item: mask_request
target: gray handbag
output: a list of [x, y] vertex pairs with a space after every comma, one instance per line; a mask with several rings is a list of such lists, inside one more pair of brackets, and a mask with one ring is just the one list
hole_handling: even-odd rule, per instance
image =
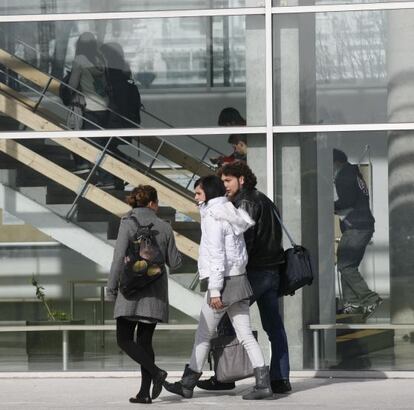
[[[211, 350], [210, 351], [213, 357], [215, 374], [218, 381], [228, 383], [254, 376], [254, 371], [251, 362], [245, 349], [234, 335], [220, 335], [210, 341]], [[257, 331], [252, 331], [256, 339], [257, 339]]]

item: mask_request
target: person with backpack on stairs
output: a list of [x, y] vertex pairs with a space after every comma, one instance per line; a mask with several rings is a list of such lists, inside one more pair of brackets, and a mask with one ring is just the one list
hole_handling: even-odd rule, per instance
[[195, 184], [195, 199], [200, 209], [201, 221], [201, 238], [199, 252], [198, 266], [201, 283], [205, 285], [207, 289], [200, 314], [199, 324], [196, 333], [190, 363], [186, 366], [181, 380], [174, 383], [165, 382], [164, 387], [168, 391], [186, 398], [191, 398], [195, 387], [200, 377], [210, 349], [210, 342], [214, 335], [217, 325], [226, 312], [229, 316], [235, 330], [238, 339], [245, 349], [253, 366], [256, 382], [254, 388], [242, 397], [246, 400], [256, 400], [273, 398], [273, 394], [270, 386], [269, 369], [266, 365], [261, 349], [252, 332], [249, 311], [249, 302], [252, 292], [246, 273], [247, 253], [243, 233], [255, 223], [245, 211], [236, 209], [233, 205], [225, 196], [225, 187], [220, 178], [214, 175], [200, 178]]
[[[115, 301], [114, 314], [116, 321], [116, 334], [119, 347], [136, 362], [141, 365], [141, 387], [135, 397], [130, 398], [130, 403], [151, 403], [161, 392], [163, 383], [167, 376], [167, 372], [157, 367], [154, 361], [154, 353], [152, 343], [153, 333], [158, 322], [167, 323], [169, 306], [168, 297], [168, 279], [165, 264], [173, 271], [181, 265], [181, 256], [176, 247], [173, 230], [170, 224], [157, 217], [156, 213], [158, 209], [158, 197], [156, 189], [149, 185], [141, 185], [133, 189], [126, 202], [133, 208], [121, 221], [113, 258], [107, 285], [107, 296], [109, 300]], [[137, 265], [141, 267], [147, 265], [146, 275], [151, 276], [155, 271], [150, 269], [154, 265], [151, 254], [151, 246], [157, 257], [157, 270], [162, 269], [163, 273], [156, 280], [150, 281], [133, 289], [127, 289], [123, 285], [130, 256], [130, 249], [137, 249], [140, 255]], [[139, 232], [144, 228], [150, 231], [152, 237], [146, 236], [143, 244], [137, 246], [140, 242]], [[159, 260], [159, 253], [165, 263], [161, 264]], [[151, 381], [153, 386], [151, 395], [150, 391]], [[138, 280], [141, 272], [137, 270]], [[134, 335], [135, 331], [137, 336], [134, 342]]]

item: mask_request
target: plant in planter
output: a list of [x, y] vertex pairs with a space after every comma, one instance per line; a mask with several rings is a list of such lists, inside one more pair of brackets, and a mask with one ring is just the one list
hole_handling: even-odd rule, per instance
[[40, 286], [33, 274], [32, 279], [32, 284], [36, 289], [36, 295], [37, 299], [41, 301], [46, 310], [48, 318], [48, 320], [55, 321], [59, 320], [60, 321], [65, 321], [69, 319], [69, 318], [66, 312], [60, 311], [56, 311], [52, 310], [45, 296], [44, 289], [44, 287]]
[[[45, 331], [33, 332], [26, 332], [26, 349], [30, 362], [48, 355], [59, 356], [62, 354], [62, 331]], [[36, 297], [41, 303], [45, 309], [47, 316], [47, 320], [33, 321], [28, 321], [25, 323], [29, 326], [55, 325], [80, 324], [84, 324], [85, 320], [71, 320], [66, 312], [55, 310], [52, 308], [45, 295], [45, 289], [39, 283], [33, 275], [32, 284], [36, 290]], [[85, 335], [83, 331], [74, 331], [69, 333], [69, 354], [74, 357], [82, 357], [85, 345]]]

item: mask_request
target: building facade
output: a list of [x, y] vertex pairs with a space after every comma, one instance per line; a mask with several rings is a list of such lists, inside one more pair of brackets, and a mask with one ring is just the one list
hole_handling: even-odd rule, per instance
[[[191, 187], [196, 177], [216, 171], [211, 158], [231, 153], [228, 135], [247, 134], [248, 148], [247, 161], [258, 177], [258, 188], [274, 200], [295, 240], [309, 249], [316, 263], [315, 284], [280, 300], [288, 335], [292, 369], [413, 370], [414, 294], [412, 243], [414, 236], [412, 185], [414, 111], [410, 92], [414, 87], [412, 41], [414, 37], [414, 2], [270, 0], [208, 0], [106, 1], [6, 0], [0, 2], [0, 210], [0, 371], [64, 370], [134, 370], [134, 363], [119, 353], [114, 336], [111, 304], [104, 300], [104, 283], [109, 269], [120, 216], [129, 210], [123, 201], [128, 190], [141, 183], [151, 183], [160, 191], [161, 216], [171, 222], [185, 261], [180, 271], [170, 276], [171, 323], [156, 333], [156, 354], [167, 369], [180, 369], [189, 356], [201, 297], [197, 286], [196, 268], [199, 219], [191, 199]], [[141, 94], [141, 123], [93, 124], [84, 119], [74, 125], [72, 108], [63, 104], [59, 94], [62, 79], [71, 70], [79, 37], [86, 32], [93, 35], [100, 51], [106, 46], [119, 49]], [[343, 293], [335, 252], [341, 236], [334, 212], [335, 187], [332, 154], [334, 147], [345, 152], [351, 163], [358, 165], [368, 187], [376, 228], [359, 268], [368, 287], [380, 295], [384, 302], [371, 316], [342, 313]], [[38, 331], [28, 325], [51, 325], [45, 305], [32, 284], [33, 277], [42, 287], [52, 309], [66, 312], [73, 325], [87, 327], [65, 332]], [[219, 113], [228, 106], [237, 109], [246, 120], [246, 125], [218, 126]], [[89, 177], [76, 173], [76, 158], [80, 156], [101, 169]], [[113, 176], [114, 187], [102, 186], [103, 170]], [[100, 155], [110, 137], [118, 149]], [[259, 341], [269, 356], [266, 334], [260, 330]], [[107, 68], [117, 68], [120, 60], [102, 59]], [[251, 309], [256, 329], [262, 329], [256, 308]], [[47, 349], [31, 351], [37, 337]], [[331, 325], [331, 329], [315, 331], [310, 325]], [[112, 117], [120, 114], [110, 107]]]

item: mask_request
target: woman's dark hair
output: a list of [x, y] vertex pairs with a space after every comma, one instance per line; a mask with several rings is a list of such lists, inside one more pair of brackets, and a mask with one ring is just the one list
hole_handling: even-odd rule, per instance
[[83, 55], [90, 60], [93, 64], [98, 64], [100, 58], [98, 50], [98, 45], [97, 41], [95, 37], [92, 33], [88, 32], [83, 32], [80, 36], [77, 41], [75, 55]]
[[205, 203], [207, 204], [209, 200], [218, 197], [224, 196], [226, 192], [224, 185], [222, 181], [218, 176], [214, 175], [210, 175], [201, 178], [197, 180], [194, 184], [194, 189], [199, 186], [203, 189], [206, 197]]
[[236, 125], [242, 126], [246, 125], [246, 121], [241, 115], [238, 110], [232, 107], [227, 107], [222, 110], [219, 115], [218, 121], [218, 125], [221, 126], [232, 126], [230, 125], [238, 126]]
[[126, 197], [126, 202], [133, 208], [142, 207], [146, 207], [151, 202], [158, 202], [158, 197], [157, 192], [155, 188], [149, 185], [140, 185], [131, 191], [131, 194]]
[[106, 65], [109, 70], [120, 70], [126, 74], [129, 78], [131, 75], [130, 68], [128, 64], [125, 59], [125, 55], [122, 47], [119, 43], [113, 42], [103, 44], [100, 48], [100, 50], [106, 62]]
[[257, 183], [257, 179], [256, 177], [248, 165], [243, 161], [236, 161], [231, 163], [226, 164], [217, 171], [218, 175], [221, 179], [222, 175], [228, 176], [232, 176], [237, 178], [244, 177], [244, 183], [243, 187], [248, 190], [254, 189]]

